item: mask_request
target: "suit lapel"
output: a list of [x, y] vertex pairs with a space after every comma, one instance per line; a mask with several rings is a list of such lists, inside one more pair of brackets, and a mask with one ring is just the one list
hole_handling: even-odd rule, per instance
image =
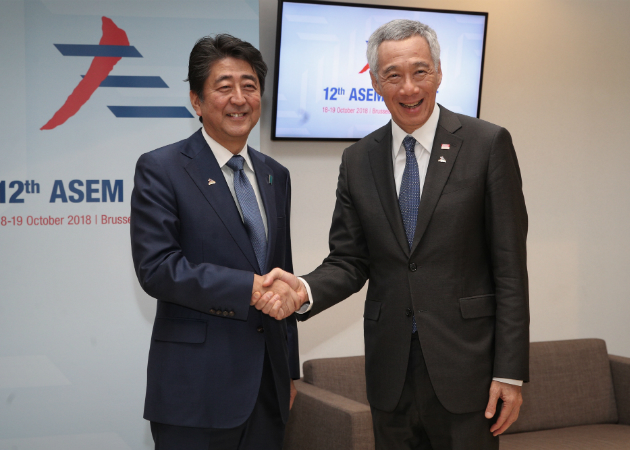
[[276, 235], [275, 231], [277, 227], [277, 213], [273, 181], [271, 177], [273, 176], [273, 172], [264, 162], [264, 155], [249, 147], [249, 153], [254, 169], [259, 189], [262, 199], [267, 219], [267, 247], [265, 267], [261, 268], [261, 273], [265, 273], [270, 269], [270, 265], [274, 258], [274, 251], [276, 247]]
[[382, 134], [376, 137], [368, 149], [368, 153], [373, 176], [381, 204], [384, 210], [397, 241], [404, 252], [408, 255], [410, 254], [396, 192], [393, 170], [392, 151], [392, 140], [391, 121], [387, 125], [382, 128]]
[[[252, 245], [226, 181], [215, 157], [200, 131], [189, 138], [189, 144], [183, 149], [182, 153], [192, 159], [184, 168], [190, 176], [230, 233], [237, 244], [251, 265], [254, 272], [259, 267], [256, 258]], [[215, 184], [209, 184], [209, 179], [213, 180]]]
[[[463, 142], [461, 138], [452, 133], [462, 126], [456, 115], [440, 105], [440, 115], [431, 153], [419, 208], [415, 233], [411, 253], [415, 251], [429, 223], [440, 196], [453, 167], [459, 151]], [[447, 144], [450, 149], [442, 149], [443, 144]]]

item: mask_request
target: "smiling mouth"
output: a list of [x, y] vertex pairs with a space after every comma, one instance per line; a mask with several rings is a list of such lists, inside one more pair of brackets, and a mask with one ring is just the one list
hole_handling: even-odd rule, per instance
[[403, 107], [408, 109], [412, 109], [416, 107], [417, 107], [422, 104], [424, 99], [421, 99], [421, 100], [414, 104], [412, 104], [398, 103]]
[[230, 113], [226, 115], [229, 117], [238, 118], [242, 117], [247, 113]]

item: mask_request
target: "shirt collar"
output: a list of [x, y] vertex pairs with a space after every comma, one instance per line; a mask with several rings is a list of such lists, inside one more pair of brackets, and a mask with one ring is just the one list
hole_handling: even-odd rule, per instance
[[[204, 128], [202, 126], [202, 133], [206, 141], [214, 155], [218, 163], [220, 168], [223, 168], [227, 163], [234, 155], [230, 151], [210, 137]], [[248, 168], [254, 173], [253, 167], [248, 150], [247, 143], [242, 150], [237, 154], [241, 156], [245, 159], [245, 163]]]
[[[415, 138], [417, 142], [421, 144], [424, 149], [430, 153], [432, 148], [440, 113], [439, 105], [436, 103], [431, 115], [424, 125], [414, 131], [411, 135]], [[394, 159], [402, 147], [402, 143], [407, 134], [401, 127], [392, 120], [392, 130], [393, 146], [392, 148]]]

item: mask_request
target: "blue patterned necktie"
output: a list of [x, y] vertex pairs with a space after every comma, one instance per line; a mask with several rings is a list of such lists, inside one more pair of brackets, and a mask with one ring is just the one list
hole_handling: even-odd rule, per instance
[[243, 216], [243, 221], [252, 244], [261, 273], [265, 273], [266, 249], [267, 240], [261, 214], [253, 188], [243, 169], [245, 159], [239, 155], [235, 155], [225, 164], [234, 171], [234, 188]]
[[[406, 151], [406, 162], [401, 183], [399, 195], [399, 203], [408, 244], [410, 251], [413, 242], [416, 226], [418, 210], [420, 202], [420, 185], [419, 170], [415, 153], [415, 148], [416, 140], [412, 136], [408, 135], [403, 139], [403, 145]], [[412, 317], [412, 333], [417, 332], [417, 327], [415, 319], [415, 314]]]

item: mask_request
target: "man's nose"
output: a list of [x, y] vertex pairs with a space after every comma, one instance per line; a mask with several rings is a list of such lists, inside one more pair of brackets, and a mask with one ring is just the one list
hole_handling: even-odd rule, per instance
[[245, 98], [242, 91], [238, 86], [234, 91], [234, 92], [231, 98], [231, 103], [238, 105], [241, 105], [245, 103]]
[[415, 94], [419, 92], [419, 88], [415, 82], [414, 81], [412, 76], [405, 76], [401, 88], [401, 93], [405, 95], [411, 95]]

